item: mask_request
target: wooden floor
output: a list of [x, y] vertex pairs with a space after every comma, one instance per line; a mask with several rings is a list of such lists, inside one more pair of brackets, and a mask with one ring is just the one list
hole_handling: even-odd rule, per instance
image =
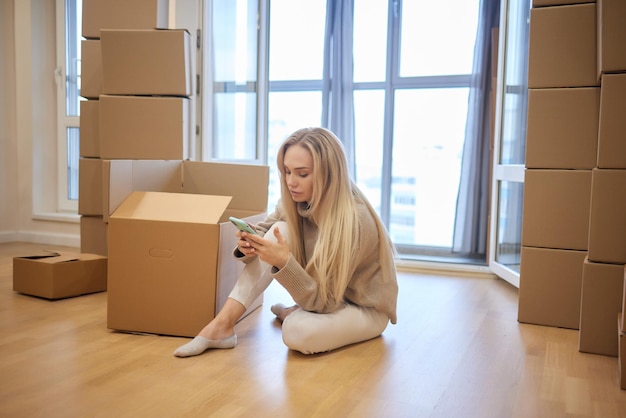
[[264, 305], [238, 324], [239, 345], [234, 350], [217, 350], [194, 358], [180, 359], [172, 355], [173, 350], [188, 339], [119, 333], [106, 329], [106, 292], [53, 302], [15, 293], [12, 289], [12, 258], [55, 247], [17, 243], [0, 245], [0, 417], [361, 417], [592, 417], [626, 417], [626, 391], [619, 390], [617, 358], [578, 353], [576, 331], [517, 323], [517, 289], [500, 279], [438, 276], [400, 273], [399, 323], [389, 327], [380, 338], [322, 355], [306, 356], [289, 350], [282, 344], [280, 328], [269, 311], [270, 304], [291, 301], [275, 282], [266, 292]]

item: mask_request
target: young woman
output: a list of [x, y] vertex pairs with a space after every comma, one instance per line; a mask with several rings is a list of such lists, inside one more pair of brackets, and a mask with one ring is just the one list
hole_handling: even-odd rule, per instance
[[332, 132], [323, 128], [305, 128], [297, 131], [287, 138], [278, 150], [277, 163], [281, 178], [281, 200], [273, 214], [254, 227], [258, 234], [237, 231], [239, 239], [234, 255], [246, 264], [224, 306], [212, 321], [207, 324], [193, 340], [177, 349], [173, 355], [180, 357], [194, 356], [212, 348], [233, 348], [238, 343], [234, 329], [236, 322], [256, 298], [266, 289], [274, 278], [289, 292], [296, 306], [275, 305], [270, 308], [282, 323], [283, 342], [291, 349], [307, 354], [323, 352], [378, 337], [384, 331], [389, 321], [396, 324], [396, 305], [398, 290], [394, 260], [394, 248], [384, 227], [371, 205], [363, 194], [351, 180], [342, 144]]

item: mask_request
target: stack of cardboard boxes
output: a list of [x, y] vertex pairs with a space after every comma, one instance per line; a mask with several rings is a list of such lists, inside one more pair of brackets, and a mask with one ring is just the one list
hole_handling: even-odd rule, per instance
[[[81, 216], [81, 252], [86, 252], [107, 255], [107, 236], [106, 225], [103, 220], [102, 184], [103, 148], [111, 147], [102, 144], [101, 137], [100, 108], [101, 102], [100, 97], [104, 94], [102, 52], [102, 29], [137, 29], [152, 30], [156, 28], [168, 29], [169, 4], [167, 0], [135, 0], [131, 1], [117, 0], [83, 0], [82, 35], [84, 39], [81, 46], [81, 80], [80, 95], [87, 100], [81, 101], [80, 110], [80, 150], [79, 171], [79, 200], [78, 211]], [[110, 124], [108, 119], [105, 124]]]
[[[597, 4], [598, 38], [598, 74], [601, 80], [600, 124], [598, 136], [598, 156], [597, 167], [593, 170], [592, 188], [591, 221], [588, 264], [598, 270], [597, 277], [603, 280], [604, 286], [600, 299], [595, 301], [596, 306], [609, 303], [612, 309], [603, 309], [602, 337], [608, 342], [610, 336], [615, 335], [614, 321], [615, 307], [619, 307], [617, 339], [617, 348], [614, 339], [610, 337], [611, 347], [610, 355], [617, 355], [620, 374], [620, 387], [626, 389], [626, 346], [623, 342], [626, 329], [621, 319], [621, 313], [626, 305], [626, 284], [624, 267], [626, 263], [626, 28], [626, 2], [618, 0], [599, 0]], [[581, 315], [581, 331], [583, 317]], [[583, 309], [585, 301], [583, 297]]]
[[626, 74], [618, 74], [626, 71], [626, 32], [622, 23], [626, 20], [626, 3], [619, 0], [600, 0], [593, 2], [546, 0], [534, 0], [530, 18], [529, 87], [526, 166], [518, 320], [524, 322], [579, 330], [579, 351], [612, 356], [618, 356], [618, 336], [615, 331], [616, 318], [622, 310], [624, 294], [624, 266], [626, 262], [626, 142], [622, 139], [626, 128]]
[[[83, 96], [88, 98], [81, 110], [81, 156], [79, 170], [79, 211], [81, 215], [81, 249], [85, 250], [92, 242], [103, 244], [108, 258], [108, 327], [117, 330], [193, 337], [223, 305], [243, 265], [231, 256], [236, 244], [235, 227], [227, 221], [229, 216], [236, 216], [255, 223], [263, 219], [266, 210], [269, 169], [265, 166], [190, 161], [188, 151], [193, 136], [191, 102], [193, 87], [191, 38], [186, 30], [168, 29], [166, 0], [90, 0], [83, 2], [83, 36], [98, 36], [84, 41], [83, 48], [91, 46], [97, 52], [83, 55]], [[261, 296], [246, 313], [261, 305]], [[141, 18], [141, 22], [133, 22], [130, 15]], [[83, 153], [83, 144], [94, 151]]]

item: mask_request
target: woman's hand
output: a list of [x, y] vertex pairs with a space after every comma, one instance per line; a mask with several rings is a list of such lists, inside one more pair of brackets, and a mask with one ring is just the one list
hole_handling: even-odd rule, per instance
[[279, 228], [274, 228], [273, 231], [277, 240], [276, 242], [263, 238], [258, 235], [251, 234], [244, 232], [240, 233], [239, 250], [246, 255], [258, 255], [261, 260], [281, 270], [287, 264], [289, 257], [289, 250], [286, 239], [280, 232]]
[[238, 238], [238, 242], [237, 243], [239, 251], [246, 256], [252, 256], [256, 255], [255, 249], [251, 245], [249, 241], [245, 238], [244, 234], [247, 236], [252, 234], [247, 233], [237, 230], [235, 234]]

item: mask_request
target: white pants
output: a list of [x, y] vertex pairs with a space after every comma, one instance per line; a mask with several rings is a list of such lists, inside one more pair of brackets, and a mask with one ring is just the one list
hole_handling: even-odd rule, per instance
[[[291, 313], [283, 322], [282, 329], [283, 341], [289, 348], [306, 354], [310, 354], [328, 351], [351, 344], [360, 342], [380, 336], [388, 324], [388, 316], [371, 308], [358, 306], [344, 302], [338, 310], [324, 315], [299, 309]], [[247, 308], [260, 296], [273, 280], [271, 273], [271, 266], [261, 261], [257, 258], [245, 266], [236, 283], [229, 297], [239, 302]], [[288, 236], [286, 223], [278, 222], [266, 233], [265, 238], [275, 240], [273, 229], [278, 227], [284, 237]]]

